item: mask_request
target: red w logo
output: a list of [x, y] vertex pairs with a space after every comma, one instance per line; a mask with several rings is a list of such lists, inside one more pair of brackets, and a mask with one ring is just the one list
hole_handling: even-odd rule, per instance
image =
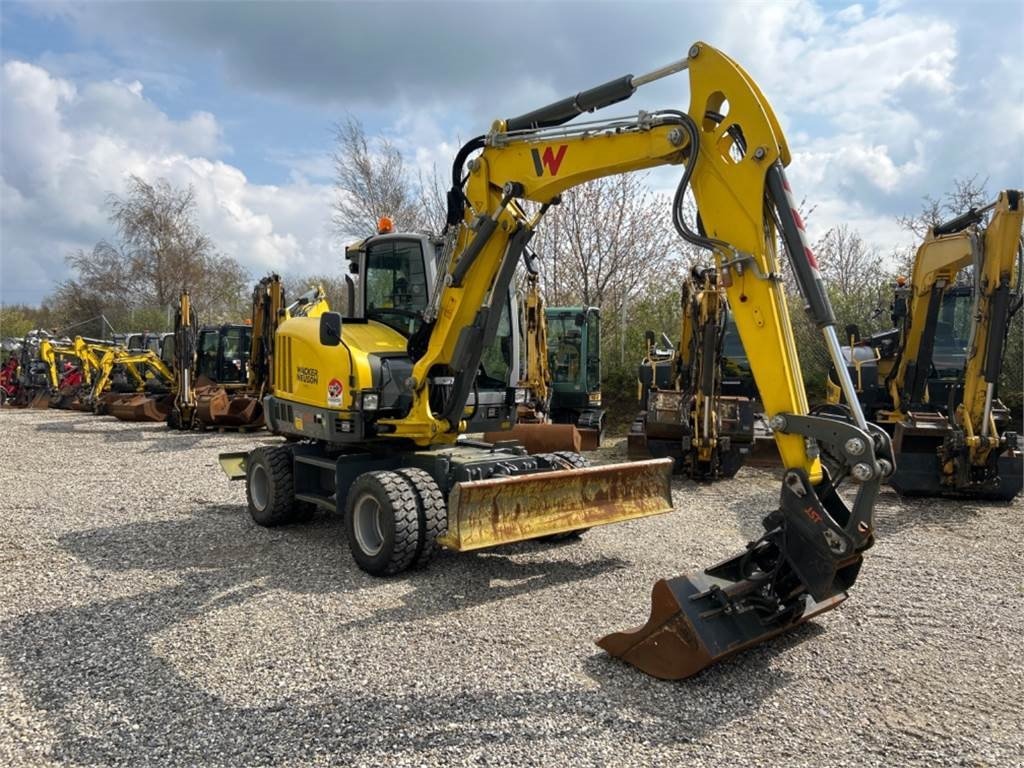
[[542, 155], [538, 149], [531, 149], [532, 156], [536, 172], [538, 176], [543, 176], [545, 167], [552, 177], [557, 174], [567, 149], [567, 145], [561, 145], [556, 152], [550, 146], [545, 148]]

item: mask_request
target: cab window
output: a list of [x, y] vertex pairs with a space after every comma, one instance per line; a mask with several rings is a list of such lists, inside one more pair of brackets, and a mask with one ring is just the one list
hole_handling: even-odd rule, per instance
[[427, 306], [427, 284], [422, 247], [419, 240], [388, 239], [371, 244], [367, 250], [365, 276], [366, 316], [390, 326], [404, 335], [410, 335], [419, 327], [422, 312]]

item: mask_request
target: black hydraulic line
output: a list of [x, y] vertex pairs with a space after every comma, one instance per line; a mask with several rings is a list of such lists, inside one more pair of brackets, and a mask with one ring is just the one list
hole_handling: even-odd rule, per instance
[[447, 227], [456, 226], [463, 221], [466, 203], [466, 199], [462, 190], [464, 184], [463, 169], [470, 154], [485, 147], [485, 136], [481, 135], [466, 142], [457, 153], [452, 166], [452, 185], [447, 194], [447, 216], [446, 223]]

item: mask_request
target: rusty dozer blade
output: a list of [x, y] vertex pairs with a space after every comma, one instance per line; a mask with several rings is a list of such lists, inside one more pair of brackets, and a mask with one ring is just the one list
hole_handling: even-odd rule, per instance
[[672, 461], [663, 459], [639, 462], [536, 473], [532, 474], [457, 483], [449, 495], [448, 532], [439, 541], [451, 549], [465, 551], [536, 538], [665, 513], [672, 510], [670, 484]]
[[581, 433], [574, 425], [568, 424], [536, 423], [517, 423], [511, 430], [487, 432], [484, 435], [484, 441], [492, 443], [510, 440], [518, 441], [531, 454], [566, 451], [581, 452]]

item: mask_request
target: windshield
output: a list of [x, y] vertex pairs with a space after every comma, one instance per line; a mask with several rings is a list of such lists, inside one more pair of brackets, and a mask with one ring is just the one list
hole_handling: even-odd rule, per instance
[[421, 323], [421, 314], [427, 304], [427, 282], [421, 243], [417, 240], [388, 239], [371, 244], [367, 250], [365, 277], [366, 316], [384, 323], [405, 335], [412, 335]]
[[479, 381], [480, 386], [486, 388], [501, 388], [509, 386], [510, 382], [513, 347], [512, 340], [512, 324], [510, 318], [509, 302], [507, 300], [503, 305], [501, 316], [494, 340], [484, 351], [481, 358], [481, 369]]
[[970, 317], [972, 297], [969, 291], [958, 290], [945, 293], [938, 314], [933, 352], [933, 363], [936, 373], [948, 372], [957, 376], [964, 367], [970, 327]]
[[582, 319], [582, 314], [568, 313], [548, 316], [548, 346], [549, 364], [553, 383], [575, 383], [579, 380], [581, 360], [582, 326], [577, 324], [577, 318]]
[[722, 361], [722, 370], [725, 375], [738, 375], [749, 370], [749, 363], [737, 328], [731, 314], [727, 321], [723, 340]]

